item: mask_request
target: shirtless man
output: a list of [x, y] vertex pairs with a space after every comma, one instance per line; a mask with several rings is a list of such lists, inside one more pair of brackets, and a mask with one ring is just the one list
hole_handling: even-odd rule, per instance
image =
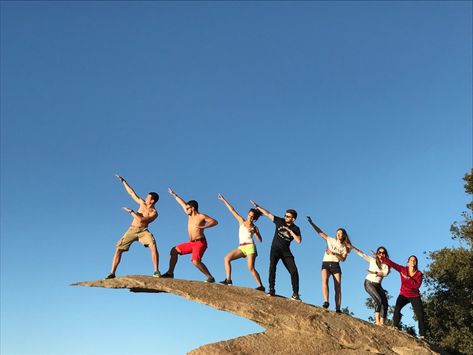
[[172, 248], [170, 252], [170, 257], [169, 270], [161, 276], [164, 278], [174, 278], [174, 270], [178, 259], [178, 255], [192, 254], [192, 262], [207, 278], [206, 282], [211, 283], [215, 282], [215, 280], [201, 260], [205, 251], [207, 248], [207, 242], [204, 233], [204, 229], [210, 228], [215, 226], [219, 223], [214, 219], [198, 211], [198, 205], [197, 201], [193, 200], [188, 201], [187, 203], [170, 188], [167, 190], [176, 200], [188, 216], [188, 224], [189, 242], [180, 244]]
[[118, 242], [116, 246], [116, 250], [113, 258], [111, 272], [105, 279], [111, 279], [115, 278], [115, 272], [120, 262], [122, 253], [128, 251], [133, 242], [138, 241], [146, 247], [149, 247], [151, 254], [154, 267], [154, 272], [153, 277], [161, 277], [158, 267], [159, 263], [159, 256], [155, 240], [153, 236], [148, 229], [148, 225], [154, 221], [158, 215], [155, 205], [159, 199], [159, 195], [155, 192], [150, 192], [147, 196], [145, 200], [139, 197], [122, 176], [116, 175], [116, 176], [123, 184], [126, 190], [135, 202], [139, 204], [139, 208], [137, 212], [127, 207], [123, 207], [124, 210], [132, 215], [133, 219], [130, 227]]

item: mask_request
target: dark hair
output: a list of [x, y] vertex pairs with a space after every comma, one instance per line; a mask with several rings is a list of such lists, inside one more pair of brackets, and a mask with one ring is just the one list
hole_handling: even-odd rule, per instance
[[[389, 258], [389, 255], [387, 249], [383, 246], [379, 246], [376, 251], [377, 255], [380, 249], [384, 249], [385, 253], [385, 257], [388, 258]], [[376, 262], [377, 266], [381, 269], [381, 264], [382, 264], [378, 258], [376, 258]], [[388, 265], [388, 270], [389, 272], [390, 268]]]
[[349, 253], [351, 249], [347, 247], [349, 246], [347, 245], [351, 245], [351, 242], [349, 238], [348, 234], [344, 228], [338, 228], [337, 231], [338, 232], [339, 230], [342, 231], [342, 240], [340, 241], [347, 249], [347, 254]]
[[197, 211], [198, 211], [198, 202], [194, 200], [191, 200], [187, 202], [187, 206], [188, 205], [192, 207]]
[[418, 260], [416, 256], [414, 255], [412, 255], [408, 257], [408, 262], [410, 258], [413, 257], [415, 258], [416, 263], [414, 267], [415, 271], [419, 270], [418, 269]]
[[248, 213], [251, 212], [253, 212], [254, 218], [253, 216], [253, 221], [255, 221], [255, 223], [262, 214], [260, 211], [254, 208], [251, 208]]
[[159, 194], [155, 192], [149, 192], [149, 196], [150, 194], [151, 196], [154, 201], [154, 203], [158, 202], [159, 200]]
[[297, 214], [296, 210], [292, 209], [288, 209], [287, 211], [286, 209], [286, 213], [290, 213], [293, 217], [295, 219], [297, 219]]

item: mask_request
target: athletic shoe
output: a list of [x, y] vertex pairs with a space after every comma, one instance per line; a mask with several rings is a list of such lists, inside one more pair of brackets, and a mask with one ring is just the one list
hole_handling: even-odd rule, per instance
[[295, 293], [291, 296], [291, 300], [300, 301], [301, 301], [300, 296], [296, 293]]
[[342, 312], [339, 307], [338, 309], [337, 307], [336, 312], [337, 313], [342, 313]]
[[256, 288], [256, 290], [265, 292], [265, 287], [264, 286], [260, 286]]
[[329, 302], [324, 302], [322, 306], [323, 308], [327, 309], [329, 306]]
[[167, 272], [164, 274], [160, 276], [163, 278], [174, 278], [174, 277], [173, 273]]
[[274, 289], [270, 289], [268, 293], [267, 292], [267, 296], [274, 297], [275, 295], [275, 291]]
[[152, 276], [156, 278], [161, 278], [162, 276], [159, 271], [156, 271]]
[[233, 285], [232, 280], [224, 279], [226, 280], [221, 281], [220, 284], [227, 285], [232, 285], [232, 283]]
[[214, 283], [215, 281], [214, 277], [211, 276], [207, 278], [208, 279], [203, 282], [210, 283]]
[[113, 273], [111, 273], [107, 275], [104, 279], [105, 280], [109, 279], [113, 279], [117, 276]]

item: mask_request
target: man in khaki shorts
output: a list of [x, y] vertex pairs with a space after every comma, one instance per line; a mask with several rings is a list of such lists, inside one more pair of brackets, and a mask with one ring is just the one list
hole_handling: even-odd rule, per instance
[[159, 263], [159, 256], [155, 240], [153, 236], [148, 229], [148, 225], [154, 221], [158, 215], [155, 205], [159, 199], [159, 195], [155, 192], [150, 192], [147, 196], [145, 200], [139, 197], [122, 176], [116, 175], [116, 176], [123, 184], [126, 190], [133, 200], [139, 204], [139, 208], [137, 212], [127, 207], [122, 207], [126, 212], [130, 213], [133, 218], [133, 220], [130, 227], [118, 242], [116, 246], [116, 250], [113, 258], [111, 272], [105, 279], [112, 279], [116, 277], [115, 272], [120, 262], [122, 253], [128, 251], [133, 242], [138, 241], [146, 247], [149, 247], [151, 254], [154, 267], [154, 277], [161, 277], [158, 267]]

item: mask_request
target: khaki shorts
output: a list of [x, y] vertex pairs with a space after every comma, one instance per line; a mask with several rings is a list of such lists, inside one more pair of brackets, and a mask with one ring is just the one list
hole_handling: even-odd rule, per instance
[[146, 247], [147, 247], [151, 244], [156, 243], [154, 237], [151, 233], [147, 228], [140, 228], [130, 227], [117, 243], [116, 248], [123, 251], [128, 251], [130, 247], [133, 242], [138, 241]]
[[256, 254], [257, 257], [257, 254], [256, 248], [255, 244], [244, 244], [246, 245], [240, 245], [238, 248], [243, 254], [245, 258], [247, 255]]

